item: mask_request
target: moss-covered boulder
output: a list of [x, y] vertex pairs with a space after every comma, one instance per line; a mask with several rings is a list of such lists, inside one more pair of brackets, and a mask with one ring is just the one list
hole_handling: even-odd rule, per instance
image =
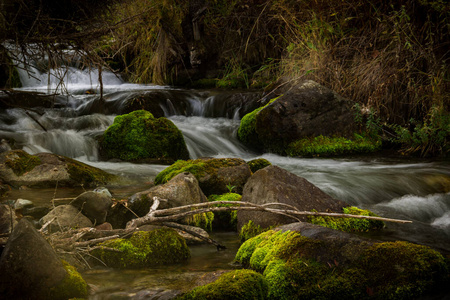
[[28, 220], [22, 219], [14, 229], [0, 258], [0, 295], [6, 299], [59, 299], [64, 300], [72, 298], [87, 298], [88, 295], [87, 284], [76, 270], [68, 264], [60, 260], [56, 253], [50, 245], [34, 227]]
[[117, 268], [143, 268], [153, 266], [179, 263], [187, 260], [190, 256], [190, 251], [185, 241], [175, 230], [167, 228], [162, 228], [149, 231], [142, 231], [136, 232], [128, 239], [116, 239], [104, 242], [99, 245], [100, 247], [95, 249], [90, 253], [110, 267]]
[[86, 187], [108, 184], [117, 179], [118, 177], [99, 169], [66, 157], [49, 153], [39, 153], [35, 155], [31, 155], [22, 150], [12, 150], [6, 152], [0, 153], [0, 180], [15, 187], [23, 186], [34, 187], [55, 187], [56, 183], [59, 186], [68, 186], [72, 187], [82, 185]]
[[374, 152], [381, 148], [381, 143], [379, 139], [357, 134], [358, 127], [355, 121], [355, 112], [350, 102], [329, 89], [311, 80], [307, 80], [299, 83], [289, 84], [279, 90], [273, 95], [280, 95], [271, 100], [264, 106], [256, 109], [242, 118], [238, 133], [239, 140], [250, 147], [262, 151], [292, 156], [332, 156], [356, 153]]
[[267, 159], [261, 158], [257, 158], [259, 159], [254, 159], [247, 162], [252, 172], [254, 173], [259, 170], [271, 165], [273, 165]]
[[252, 300], [256, 299], [261, 300], [268, 299], [268, 286], [263, 276], [255, 271], [249, 270], [235, 270], [221, 275], [215, 282], [195, 288], [177, 299], [181, 300], [200, 299], [223, 300]]
[[406, 242], [381, 242], [369, 240], [346, 233], [306, 223], [296, 223], [280, 227], [281, 230], [270, 230], [246, 241], [240, 248], [236, 256], [236, 260], [246, 266], [262, 272], [269, 285], [269, 299], [409, 299], [444, 291], [450, 280], [448, 264], [443, 256], [431, 248]]
[[101, 139], [101, 146], [103, 154], [109, 159], [120, 159], [126, 161], [147, 161], [170, 162], [180, 159], [188, 159], [189, 155], [182, 133], [169, 119], [163, 117], [159, 118], [155, 118], [149, 111], [139, 110], [124, 115], [116, 116], [113, 124], [107, 129]]
[[155, 177], [155, 184], [161, 184], [166, 182], [178, 174], [185, 172], [189, 172], [195, 176], [199, 182], [200, 187], [207, 197], [212, 194], [221, 194], [229, 192], [231, 188], [236, 193], [242, 193], [243, 188], [248, 179], [251, 175], [251, 171], [248, 165], [244, 160], [236, 158], [213, 158], [211, 159], [199, 159], [183, 161], [178, 161], [162, 171]]

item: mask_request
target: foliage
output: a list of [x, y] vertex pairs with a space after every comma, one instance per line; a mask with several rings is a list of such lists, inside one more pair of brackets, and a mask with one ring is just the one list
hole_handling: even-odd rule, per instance
[[106, 130], [101, 140], [102, 149], [104, 150], [108, 158], [117, 158], [128, 161], [132, 161], [140, 159], [167, 159], [172, 160], [181, 159], [185, 159], [189, 156], [183, 136], [180, 130], [169, 119], [162, 117], [157, 119], [150, 113], [146, 111], [140, 110], [128, 114], [122, 115], [116, 117], [113, 124]]
[[413, 119], [409, 120], [413, 128], [412, 132], [406, 128], [398, 125], [394, 127], [397, 137], [392, 140], [401, 144], [402, 144], [404, 153], [411, 154], [418, 154], [421, 156], [440, 155], [448, 156], [450, 152], [450, 148], [449, 144], [450, 138], [450, 113], [441, 107], [433, 106], [424, 122], [422, 123]]
[[327, 137], [322, 135], [312, 138], [306, 138], [290, 143], [285, 152], [290, 156], [331, 156], [356, 153], [365, 153], [377, 151], [381, 149], [381, 142], [379, 139], [375, 139], [354, 133], [354, 139], [350, 140], [343, 137]]
[[267, 299], [268, 287], [266, 282], [263, 276], [255, 271], [247, 270], [234, 270], [221, 275], [215, 282], [202, 286], [198, 287], [178, 298], [179, 300], [200, 299], [222, 300], [261, 299]]
[[120, 268], [142, 268], [150, 266], [178, 263], [187, 260], [190, 256], [190, 251], [185, 241], [174, 229], [164, 228], [148, 231], [140, 231], [136, 232], [128, 239], [115, 239], [101, 243], [99, 248], [95, 249], [90, 253], [111, 267]]
[[[376, 230], [384, 228], [384, 223], [382, 221], [361, 219], [351, 218], [336, 218], [330, 217], [312, 216], [308, 218], [311, 223], [339, 230], [350, 232], [366, 232], [372, 230]], [[358, 215], [373, 216], [377, 216], [377, 215], [367, 210], [363, 210], [356, 207], [343, 207], [343, 213], [348, 214]]]

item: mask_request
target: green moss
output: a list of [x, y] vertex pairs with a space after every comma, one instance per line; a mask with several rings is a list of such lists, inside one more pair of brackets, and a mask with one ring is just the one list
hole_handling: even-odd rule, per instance
[[303, 236], [297, 232], [284, 232], [271, 230], [250, 239], [242, 244], [236, 256], [235, 260], [246, 266], [263, 272], [269, 286], [269, 299], [407, 299], [413, 299], [439, 290], [447, 286], [450, 279], [449, 267], [443, 256], [431, 248], [406, 242], [385, 242], [387, 243], [352, 245], [350, 251], [355, 252], [349, 262], [343, 263], [343, 259], [348, 258], [341, 243], [335, 243], [331, 240], [324, 241], [311, 239]]
[[221, 275], [215, 282], [202, 286], [196, 288], [179, 298], [180, 300], [197, 299], [226, 300], [267, 299], [268, 289], [266, 281], [262, 275], [254, 271], [248, 270], [235, 270]]
[[48, 292], [48, 299], [59, 299], [64, 300], [74, 298], [88, 298], [88, 285], [74, 267], [67, 263], [68, 262], [63, 261], [63, 265], [67, 272], [66, 276], [60, 284], [52, 288]]
[[[384, 228], [384, 222], [375, 220], [344, 218], [323, 217], [319, 216], [312, 216], [308, 218], [309, 222], [322, 226], [328, 227], [334, 229], [349, 232], [366, 232], [372, 230], [378, 230]], [[369, 216], [379, 216], [367, 210], [363, 210], [356, 207], [343, 207], [343, 213], [347, 214]]]
[[257, 113], [274, 101], [275, 101], [282, 96], [280, 96], [270, 100], [265, 106], [260, 107], [249, 113], [244, 116], [241, 120], [240, 125], [238, 129], [237, 135], [239, 140], [243, 143], [250, 147], [257, 149], [261, 149], [262, 144], [258, 137], [256, 130], [256, 117]]
[[388, 242], [375, 244], [365, 252], [361, 262], [361, 267], [366, 273], [368, 280], [368, 285], [373, 293], [377, 295], [378, 299], [412, 299], [431, 291], [437, 290], [441, 287], [448, 286], [449, 278], [449, 270], [444, 258], [441, 254], [431, 248], [402, 241]]
[[187, 217], [184, 222], [189, 225], [199, 227], [207, 231], [212, 231], [213, 222], [215, 218], [215, 214], [212, 212], [207, 212], [205, 213], [197, 214]]
[[219, 168], [226, 167], [237, 166], [243, 163], [240, 159], [226, 158], [224, 159], [199, 159], [183, 161], [184, 160], [179, 160], [167, 168], [162, 171], [156, 176], [154, 181], [156, 185], [165, 183], [177, 175], [181, 173], [188, 172], [194, 175], [198, 181], [202, 177], [208, 174], [212, 175], [216, 173]]
[[248, 223], [243, 226], [242, 227], [239, 234], [240, 239], [242, 243], [249, 239], [254, 237], [268, 230], [272, 229], [272, 227], [266, 228], [261, 228], [260, 225], [256, 225], [251, 219]]
[[258, 158], [260, 159], [255, 159], [247, 162], [252, 172], [254, 173], [259, 170], [271, 165], [271, 163], [267, 160], [263, 158]]
[[189, 156], [183, 136], [180, 130], [171, 121], [164, 117], [156, 119], [151, 113], [143, 110], [139, 110], [128, 114], [122, 115], [116, 117], [113, 124], [106, 130], [101, 140], [102, 148], [108, 158], [117, 158], [127, 161], [132, 161], [149, 159], [166, 160], [187, 159]]
[[149, 231], [145, 231], [135, 232], [130, 239], [116, 239], [102, 243], [99, 248], [93, 250], [91, 254], [98, 258], [109, 266], [119, 268], [140, 268], [159, 265], [178, 263], [187, 260], [190, 256], [190, 251], [185, 241], [174, 229], [162, 228]]
[[377, 151], [381, 149], [381, 140], [370, 138], [355, 134], [354, 139], [347, 139], [343, 137], [327, 137], [322, 135], [312, 138], [306, 138], [298, 140], [289, 144], [286, 150], [287, 155], [292, 156], [303, 156], [314, 157], [318, 156], [323, 157], [359, 153], [368, 153]]
[[69, 158], [65, 157], [64, 156], [63, 160], [67, 162], [67, 170], [69, 174], [71, 179], [78, 183], [88, 187], [91, 186], [95, 186], [101, 184], [105, 184], [109, 183], [117, 178], [117, 176], [108, 173], [102, 170], [85, 164]]
[[12, 169], [12, 170], [17, 176], [21, 176], [27, 172], [32, 170], [41, 163], [40, 159], [37, 156], [31, 155], [21, 150], [14, 150], [8, 153], [5, 161], [5, 165]]
[[[215, 212], [214, 217], [213, 228], [216, 229], [236, 230], [237, 222], [237, 210], [231, 210], [233, 211], [219, 212]], [[211, 202], [220, 201], [241, 201], [242, 196], [236, 193], [230, 193], [232, 192], [220, 195], [210, 195], [207, 200]], [[218, 205], [218, 207], [226, 207], [231, 205], [223, 204]]]

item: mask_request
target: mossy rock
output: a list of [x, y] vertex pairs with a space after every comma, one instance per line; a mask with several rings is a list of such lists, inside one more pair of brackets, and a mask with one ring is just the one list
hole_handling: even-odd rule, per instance
[[[384, 222], [376, 220], [363, 219], [353, 218], [340, 218], [328, 217], [316, 216], [307, 217], [310, 223], [338, 230], [349, 232], [367, 232], [373, 230], [378, 230], [384, 228]], [[369, 216], [373, 216], [377, 217], [379, 216], [368, 210], [363, 210], [356, 207], [343, 207], [343, 213], [347, 214]]]
[[235, 270], [221, 275], [215, 282], [202, 286], [198, 287], [176, 299], [182, 300], [199, 299], [222, 300], [237, 300], [270, 299], [267, 297], [268, 291], [268, 287], [265, 278], [260, 274], [251, 270]]
[[[214, 217], [213, 228], [217, 230], [236, 230], [237, 226], [237, 210], [231, 210], [233, 211], [214, 212]], [[219, 195], [211, 195], [207, 198], [209, 202], [224, 201], [241, 201], [242, 197], [240, 194], [230, 192], [225, 194]], [[217, 207], [226, 207], [232, 205], [222, 204], [218, 204]]]
[[151, 161], [172, 162], [178, 159], [188, 159], [189, 155], [182, 133], [169, 119], [163, 117], [159, 118], [155, 118], [151, 113], [143, 110], [138, 110], [125, 115], [121, 115], [116, 117], [113, 124], [107, 129], [101, 139], [102, 150], [107, 158], [114, 158], [126, 161]]
[[63, 261], [63, 265], [67, 272], [67, 275], [60, 284], [56, 286], [49, 289], [48, 299], [59, 299], [63, 300], [77, 298], [88, 298], [88, 285], [77, 270], [67, 262]]
[[31, 155], [24, 151], [12, 151], [7, 154], [7, 156], [5, 161], [5, 165], [9, 167], [17, 176], [20, 176], [27, 172], [32, 170], [42, 162], [37, 156]]
[[286, 149], [286, 155], [294, 157], [300, 156], [309, 157], [326, 157], [352, 154], [369, 153], [379, 151], [381, 148], [381, 139], [360, 135], [355, 133], [353, 139], [349, 139], [344, 137], [334, 137], [322, 136], [322, 135], [311, 138], [304, 138], [293, 142], [288, 145]]
[[242, 227], [239, 233], [240, 240], [242, 243], [249, 239], [254, 237], [266, 231], [273, 229], [273, 227], [265, 228], [260, 227], [262, 226], [255, 224], [251, 219], [248, 223], [243, 226]]
[[130, 239], [115, 239], [100, 244], [99, 247], [90, 253], [111, 267], [118, 268], [143, 268], [153, 266], [178, 263], [185, 261], [190, 257], [190, 251], [185, 241], [175, 230], [167, 228], [163, 228], [150, 231], [134, 232]]
[[118, 178], [117, 176], [106, 172], [100, 169], [93, 167], [70, 158], [65, 157], [61, 159], [67, 163], [67, 170], [69, 174], [71, 180], [88, 187], [91, 186], [97, 186], [97, 185], [110, 183]]
[[189, 216], [183, 219], [182, 223], [187, 224], [185, 225], [195, 226], [203, 229], [207, 231], [212, 231], [213, 227], [213, 222], [215, 219], [215, 214], [212, 212], [205, 212], [207, 213], [194, 214], [196, 215]]
[[[276, 231], [270, 230], [250, 239], [242, 244], [236, 256], [235, 260], [251, 268], [262, 272], [268, 282], [270, 299], [411, 299], [438, 291], [448, 285], [450, 273], [448, 263], [440, 253], [428, 247], [405, 242], [366, 243], [361, 241], [360, 245], [355, 244], [351, 246], [353, 260], [343, 264], [338, 252], [347, 251], [342, 247], [342, 243], [354, 243], [356, 238], [348, 234], [340, 235], [340, 237], [347, 235], [347, 240], [334, 243], [329, 239], [314, 239], [306, 237], [295, 231]], [[325, 232], [331, 229], [324, 229], [322, 234], [316, 231], [317, 235], [323, 237]]]
[[263, 158], [256, 158], [258, 159], [254, 159], [247, 162], [248, 165], [252, 171], [254, 173], [259, 170], [272, 165], [267, 159]]
[[226, 193], [232, 185], [237, 193], [242, 193], [243, 187], [251, 175], [251, 172], [249, 167], [244, 160], [236, 158], [213, 158], [211, 159], [198, 159], [185, 161], [181, 160], [177, 161], [173, 164], [159, 173], [156, 177], [154, 181], [156, 185], [166, 183], [175, 176], [181, 173], [188, 172], [194, 175], [199, 182], [199, 186], [206, 195]]

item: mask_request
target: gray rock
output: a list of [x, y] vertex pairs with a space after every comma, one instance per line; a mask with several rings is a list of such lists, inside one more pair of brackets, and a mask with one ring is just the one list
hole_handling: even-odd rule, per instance
[[17, 209], [29, 208], [34, 206], [34, 203], [32, 201], [24, 199], [17, 199], [14, 205], [14, 209], [19, 210]]
[[[244, 188], [243, 196], [241, 201], [248, 202], [260, 205], [270, 203], [282, 203], [291, 205], [302, 211], [310, 211], [314, 209], [323, 212], [342, 212], [342, 208], [348, 206], [345, 202], [334, 199], [305, 179], [276, 166], [269, 166], [265, 168], [257, 171], [248, 181]], [[238, 230], [250, 220], [262, 227], [268, 227], [274, 225], [291, 223], [296, 220], [286, 216], [263, 212], [237, 211]]]
[[0, 295], [6, 299], [45, 299], [47, 290], [58, 284], [63, 280], [67, 273], [61, 261], [57, 256], [53, 249], [48, 243], [27, 220], [22, 219], [15, 228], [10, 237], [0, 259]]
[[80, 195], [72, 201], [69, 204], [77, 208], [95, 224], [97, 225], [101, 224], [105, 222], [108, 211], [112, 207], [112, 202], [111, 197], [107, 194], [111, 195], [108, 190], [101, 190], [97, 191], [91, 191], [85, 192]]
[[153, 202], [153, 197], [157, 196], [162, 199], [166, 199], [168, 202], [161, 202], [159, 209], [169, 208], [199, 203], [208, 201], [200, 188], [197, 180], [191, 173], [180, 173], [165, 184], [152, 187], [148, 190], [137, 193], [130, 197], [127, 205], [128, 209], [121, 205], [118, 205], [113, 208], [110, 215], [108, 215], [107, 221], [111, 223], [114, 228], [123, 228], [129, 220], [136, 217], [130, 210], [141, 217], [147, 214]]
[[16, 216], [14, 210], [8, 205], [3, 204], [1, 205], [0, 206], [0, 234], [5, 233], [10, 233], [17, 224]]
[[71, 205], [61, 205], [56, 207], [52, 210], [40, 220], [40, 224], [43, 225], [48, 222], [55, 218], [50, 224], [48, 228], [50, 232], [54, 232], [64, 230], [71, 228], [78, 228], [93, 227], [93, 223], [85, 216], [75, 207]]
[[326, 136], [334, 136], [353, 137], [353, 133], [357, 130], [357, 126], [354, 120], [354, 115], [351, 102], [343, 98], [333, 91], [311, 80], [307, 80], [298, 84], [288, 87], [278, 99], [267, 106], [256, 114], [256, 122], [255, 129], [259, 140], [263, 145], [264, 150], [273, 152], [282, 153], [287, 145], [302, 138], [313, 137], [321, 135]]
[[65, 186], [78, 186], [83, 185], [86, 187], [107, 183], [115, 179], [116, 177], [99, 169], [74, 160], [63, 156], [56, 155], [49, 153], [39, 153], [35, 155], [31, 155], [22, 150], [14, 150], [0, 153], [0, 181], [7, 184], [17, 187], [25, 186], [28, 187], [50, 187], [54, 188], [57, 183], [58, 187]]

